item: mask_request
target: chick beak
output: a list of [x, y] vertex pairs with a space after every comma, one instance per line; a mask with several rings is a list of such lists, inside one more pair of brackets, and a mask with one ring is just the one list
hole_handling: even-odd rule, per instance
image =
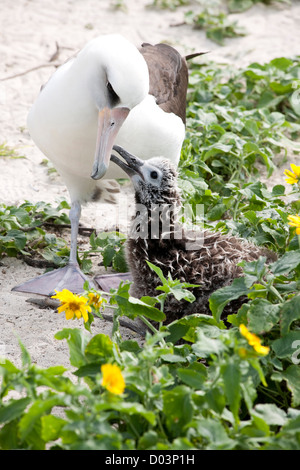
[[131, 177], [137, 174], [143, 179], [145, 179], [141, 170], [144, 164], [144, 161], [135, 156], [131, 154], [121, 147], [117, 145], [113, 145], [113, 150], [117, 152], [125, 161], [125, 163], [114, 154], [111, 155], [110, 159], [119, 166], [119, 167], [123, 169], [128, 176]]

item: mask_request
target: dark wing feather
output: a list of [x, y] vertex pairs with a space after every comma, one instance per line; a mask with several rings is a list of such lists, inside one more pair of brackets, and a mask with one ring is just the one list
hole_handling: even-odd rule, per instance
[[163, 44], [152, 45], [144, 42], [140, 50], [148, 66], [150, 79], [150, 94], [154, 96], [158, 105], [166, 112], [178, 115], [185, 124], [186, 118], [186, 99], [188, 83], [188, 69], [186, 61], [173, 47]]

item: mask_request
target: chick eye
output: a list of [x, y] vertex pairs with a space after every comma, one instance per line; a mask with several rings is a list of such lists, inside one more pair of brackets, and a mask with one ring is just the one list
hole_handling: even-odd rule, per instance
[[157, 179], [158, 177], [158, 173], [156, 171], [152, 171], [150, 174], [151, 178], [153, 179]]

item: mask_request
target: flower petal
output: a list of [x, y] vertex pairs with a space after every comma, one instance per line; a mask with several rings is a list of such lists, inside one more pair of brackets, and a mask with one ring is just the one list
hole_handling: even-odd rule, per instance
[[260, 354], [263, 355], [267, 355], [269, 352], [270, 348], [265, 346], [259, 345], [258, 345], [254, 347], [255, 351]]
[[74, 313], [71, 309], [67, 308], [69, 309], [66, 309], [66, 319], [69, 320], [73, 319], [74, 315]]
[[297, 177], [300, 177], [300, 166], [294, 165], [296, 164], [291, 163], [290, 165], [293, 172]]
[[103, 376], [102, 381], [102, 385], [109, 391], [114, 394], [123, 394], [125, 387], [125, 382], [122, 374], [120, 369], [117, 365], [111, 364], [103, 364], [101, 367], [101, 371]]
[[299, 181], [293, 177], [290, 177], [285, 179], [286, 183], [293, 185], [291, 184], [295, 184]]

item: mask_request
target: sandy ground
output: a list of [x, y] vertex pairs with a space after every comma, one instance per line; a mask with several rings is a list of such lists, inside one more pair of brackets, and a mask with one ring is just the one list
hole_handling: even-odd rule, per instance
[[[266, 62], [276, 57], [300, 54], [300, 1], [292, 1], [290, 5], [280, 4], [271, 6], [257, 5], [247, 12], [233, 16], [249, 32], [246, 36], [228, 40], [223, 48], [206, 39], [204, 31], [196, 30], [187, 25], [173, 26], [183, 21], [183, 14], [192, 7], [182, 7], [174, 11], [149, 9], [145, 7], [152, 0], [124, 0], [127, 11], [115, 10], [110, 6], [112, 2], [105, 0], [25, 0], [0, 0], [0, 64], [0, 116], [1, 134], [0, 143], [5, 142], [27, 158], [21, 159], [0, 158], [0, 201], [6, 204], [18, 204], [26, 200], [34, 202], [43, 201], [54, 203], [60, 197], [68, 198], [67, 192], [60, 178], [49, 176], [45, 167], [40, 164], [44, 157], [32, 142], [26, 128], [26, 116], [31, 105], [39, 91], [41, 84], [45, 83], [55, 68], [53, 64], [60, 63], [79, 49], [89, 40], [100, 34], [118, 32], [125, 36], [138, 46], [145, 41], [153, 43], [166, 41], [175, 47], [183, 54], [201, 50], [210, 50], [210, 60], [218, 62], [225, 61], [240, 65], [244, 65], [253, 61]], [[29, 295], [11, 292], [12, 287], [41, 273], [40, 269], [32, 268], [17, 259], [4, 258], [0, 266], [0, 355], [4, 353], [13, 362], [20, 364], [18, 336], [28, 349], [34, 362], [44, 367], [60, 364], [69, 365], [67, 344], [54, 339], [54, 333], [65, 327], [82, 326], [80, 322], [69, 322], [52, 310], [42, 310], [26, 302]], [[86, 226], [98, 228], [109, 228], [113, 224], [110, 204], [99, 204], [93, 203], [83, 209], [82, 222]], [[97, 320], [92, 333], [103, 332], [110, 334], [111, 326], [109, 322]], [[49, 62], [56, 50], [56, 42], [59, 46], [59, 55], [53, 62]], [[124, 337], [135, 336], [130, 330], [123, 330]], [[23, 75], [8, 79], [17, 74]], [[280, 169], [280, 182], [283, 173]], [[276, 173], [273, 177], [275, 183]]]

